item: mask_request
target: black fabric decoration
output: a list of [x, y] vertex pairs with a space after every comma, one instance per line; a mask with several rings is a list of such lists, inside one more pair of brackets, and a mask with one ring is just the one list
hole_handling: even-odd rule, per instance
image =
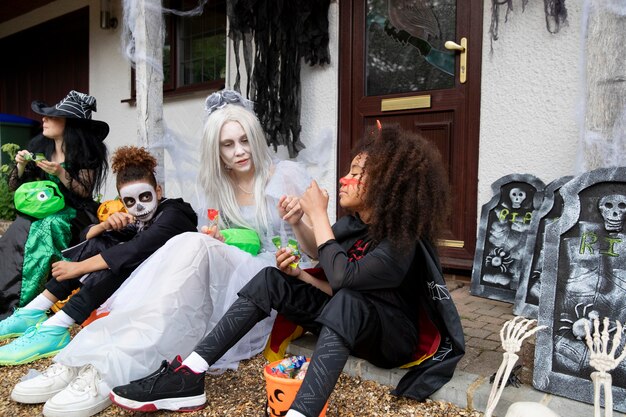
[[561, 24], [565, 24], [567, 19], [567, 10], [565, 6], [565, 0], [544, 0], [544, 7], [546, 19], [546, 24], [547, 30], [551, 33], [557, 33], [560, 29]]
[[[551, 33], [557, 33], [560, 29], [561, 25], [566, 23], [567, 15], [567, 11], [565, 5], [565, 0], [544, 0], [544, 7], [547, 30]], [[500, 7], [506, 5], [507, 7], [504, 21], [506, 22], [508, 19], [509, 12], [513, 10], [513, 0], [492, 0], [492, 12], [490, 28], [489, 32], [491, 36], [491, 43], [493, 47], [493, 41], [498, 40], [498, 31], [500, 16]], [[529, 0], [522, 0], [522, 10], [523, 12]]]
[[[301, 100], [300, 71], [302, 59], [309, 65], [326, 64], [330, 62], [328, 23], [328, 11], [331, 0], [232, 0], [227, 3], [227, 12], [230, 24], [229, 36], [232, 40], [234, 45], [237, 74], [233, 89], [240, 91], [240, 63], [239, 48], [243, 46], [243, 59], [247, 77], [246, 96], [255, 103], [255, 111], [266, 133], [268, 143], [276, 150], [278, 145], [286, 145], [290, 158], [295, 157], [304, 146], [300, 139], [300, 118]], [[254, 63], [252, 54], [254, 48]]]

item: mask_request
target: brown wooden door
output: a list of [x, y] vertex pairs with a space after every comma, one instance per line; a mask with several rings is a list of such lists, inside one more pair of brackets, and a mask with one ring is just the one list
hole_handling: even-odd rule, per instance
[[[479, 131], [481, 45], [482, 39], [482, 0], [340, 0], [339, 117], [339, 176], [347, 172], [351, 158], [350, 151], [359, 139], [376, 127], [376, 119], [385, 124], [398, 124], [404, 128], [419, 132], [439, 148], [448, 172], [453, 194], [453, 212], [449, 227], [439, 244], [440, 254], [444, 267], [449, 270], [470, 271], [475, 249], [478, 141]], [[461, 82], [461, 52], [446, 49], [445, 42], [449, 40], [461, 45], [463, 37], [466, 47], [465, 81]]]

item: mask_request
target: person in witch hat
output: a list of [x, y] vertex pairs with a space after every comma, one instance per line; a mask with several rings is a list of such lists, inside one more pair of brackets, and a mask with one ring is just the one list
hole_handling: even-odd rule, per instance
[[[92, 119], [92, 112], [96, 110], [96, 99], [92, 96], [73, 90], [56, 105], [50, 106], [40, 101], [34, 101], [30, 107], [36, 113], [42, 115], [42, 132], [31, 140], [26, 149], [19, 150], [15, 158], [15, 166], [9, 174], [9, 189], [15, 192], [22, 184], [30, 183], [34, 190], [39, 184], [49, 188], [41, 190], [41, 196], [52, 190], [50, 195], [60, 201], [61, 210], [44, 216], [35, 216], [19, 213], [12, 225], [0, 239], [0, 319], [7, 317], [14, 309], [25, 305], [40, 292], [49, 276], [52, 263], [62, 259], [60, 251], [80, 240], [80, 232], [89, 225], [98, 222], [96, 215], [98, 203], [93, 199], [104, 183], [108, 170], [106, 146], [103, 142], [109, 132], [109, 125], [105, 122]], [[51, 181], [57, 185], [50, 187], [50, 183], [36, 183], [45, 180]]]

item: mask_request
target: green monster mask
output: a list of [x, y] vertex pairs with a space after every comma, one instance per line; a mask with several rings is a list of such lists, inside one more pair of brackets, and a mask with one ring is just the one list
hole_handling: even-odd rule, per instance
[[40, 219], [57, 212], [65, 207], [64, 197], [55, 182], [47, 180], [35, 181], [22, 184], [15, 192], [14, 197], [15, 208], [22, 213]]

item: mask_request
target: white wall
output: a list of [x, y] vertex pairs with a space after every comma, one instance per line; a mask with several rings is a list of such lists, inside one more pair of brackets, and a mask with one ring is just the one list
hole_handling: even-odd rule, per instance
[[[514, 173], [528, 173], [536, 176], [546, 183], [565, 175], [573, 175], [580, 134], [579, 117], [582, 87], [580, 62], [581, 56], [581, 1], [567, 1], [569, 25], [561, 28], [560, 32], [551, 35], [546, 29], [543, 2], [529, 2], [522, 14], [521, 1], [513, 1], [515, 8], [509, 15], [508, 22], [500, 21], [499, 39], [493, 42], [493, 55], [490, 51], [490, 38], [491, 0], [484, 0], [484, 25], [482, 66], [478, 201], [478, 216], [482, 205], [492, 198], [491, 184], [502, 176]], [[502, 6], [502, 20], [507, 6]]]

